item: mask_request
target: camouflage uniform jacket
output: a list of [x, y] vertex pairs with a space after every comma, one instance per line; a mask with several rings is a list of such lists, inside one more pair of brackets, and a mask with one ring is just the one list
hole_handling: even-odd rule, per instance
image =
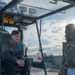
[[[23, 59], [24, 55], [24, 46], [22, 42], [16, 43], [13, 43], [11, 39], [9, 39], [7, 43], [8, 44], [3, 44], [2, 49], [2, 50], [4, 54], [3, 57], [4, 55], [4, 59], [11, 60], [15, 62], [16, 62], [17, 59]], [[22, 47], [20, 51], [19, 52], [20, 43], [22, 44]]]

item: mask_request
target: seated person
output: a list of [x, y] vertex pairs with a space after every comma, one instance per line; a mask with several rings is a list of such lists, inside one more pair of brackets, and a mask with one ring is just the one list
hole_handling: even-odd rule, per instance
[[11, 33], [10, 37], [7, 38], [7, 44], [3, 44], [2, 49], [3, 53], [4, 53], [2, 57], [2, 60], [1, 64], [7, 69], [8, 75], [16, 75], [15, 66], [19, 67], [20, 69], [21, 67], [21, 75], [27, 75], [28, 68], [28, 64], [25, 62], [24, 61], [24, 46], [20, 39], [20, 32], [16, 30], [13, 30]]

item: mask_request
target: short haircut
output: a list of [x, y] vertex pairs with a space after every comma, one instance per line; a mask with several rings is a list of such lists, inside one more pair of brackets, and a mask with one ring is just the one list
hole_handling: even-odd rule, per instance
[[11, 35], [14, 35], [19, 34], [21, 33], [17, 30], [13, 30], [11, 33]]
[[74, 24], [73, 24], [69, 23], [71, 24], [66, 25], [66, 29], [65, 32], [69, 31], [74, 28]]

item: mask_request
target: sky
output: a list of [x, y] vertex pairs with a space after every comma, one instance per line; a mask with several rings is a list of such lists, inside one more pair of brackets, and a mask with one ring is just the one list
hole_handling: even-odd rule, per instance
[[[65, 14], [61, 13], [55, 14], [51, 16], [49, 16], [43, 19], [42, 24], [41, 39], [42, 44], [43, 52], [49, 55], [50, 54], [56, 54], [54, 55], [62, 54], [62, 48], [63, 50], [62, 46], [62, 42], [65, 42], [65, 26], [70, 23], [74, 23], [75, 25], [75, 15], [74, 17], [75, 11], [75, 7], [67, 10], [66, 9], [66, 13]], [[39, 44], [38, 46], [38, 40], [36, 32], [36, 28], [35, 25], [30, 26], [32, 27], [28, 27], [28, 31], [25, 31], [25, 36], [27, 39], [26, 38], [26, 43], [29, 48], [32, 47], [33, 53], [34, 54], [38, 52], [39, 46], [38, 48]], [[39, 26], [39, 23], [38, 24]]]
[[[43, 52], [49, 55], [50, 54], [57, 54], [55, 55], [59, 54], [62, 54], [62, 42], [65, 42], [65, 36], [64, 38], [65, 34], [65, 26], [70, 23], [74, 23], [75, 25], [75, 15], [74, 17], [75, 13], [75, 7], [67, 10], [66, 9], [66, 13], [58, 13], [47, 17], [42, 19], [42, 23], [41, 28], [42, 28], [41, 35], [41, 40], [42, 44]], [[26, 31], [24, 31], [24, 38], [25, 36], [24, 41], [25, 45], [27, 46], [29, 50], [29, 54], [37, 54], [39, 49], [38, 37], [37, 36], [36, 25], [34, 24], [30, 26], [28, 26]], [[65, 5], [69, 5], [66, 3], [64, 3], [60, 1], [56, 6], [56, 4], [52, 4], [48, 2], [52, 0], [24, 0], [21, 4], [31, 5], [34, 6], [43, 8], [47, 9], [54, 10], [57, 8], [61, 7]], [[37, 11], [37, 15], [38, 15], [42, 14], [47, 13], [42, 10], [40, 14], [40, 11], [41, 10]], [[38, 26], [40, 25], [38, 22]]]

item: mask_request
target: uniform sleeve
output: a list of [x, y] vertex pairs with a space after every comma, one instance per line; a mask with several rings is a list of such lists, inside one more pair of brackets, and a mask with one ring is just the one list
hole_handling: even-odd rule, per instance
[[11, 55], [9, 51], [9, 46], [4, 44], [2, 46], [2, 51], [4, 54], [3, 55], [4, 59], [9, 60], [11, 60], [15, 62], [17, 61], [17, 58]]

